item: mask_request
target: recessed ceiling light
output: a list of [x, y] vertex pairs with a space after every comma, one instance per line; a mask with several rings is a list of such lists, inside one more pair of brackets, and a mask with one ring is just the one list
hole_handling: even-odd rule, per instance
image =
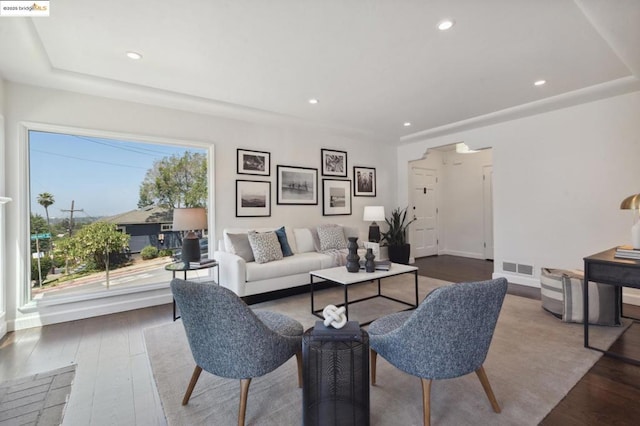
[[129, 51], [127, 52], [126, 53], [127, 57], [134, 60], [138, 60], [142, 58], [142, 55], [139, 53], [133, 51]]
[[404, 127], [408, 127], [411, 126], [411, 122], [405, 122], [403, 123]]
[[541, 86], [545, 84], [546, 84], [546, 80], [540, 79], [542, 80], [538, 80], [534, 82], [534, 85], [537, 86]]
[[449, 19], [444, 19], [446, 20], [443, 20], [438, 23], [438, 29], [442, 31], [448, 30], [454, 26], [454, 21]]
[[319, 102], [319, 100], [315, 98], [312, 98], [311, 100], [310, 98], [308, 102], [311, 104], [318, 104]]

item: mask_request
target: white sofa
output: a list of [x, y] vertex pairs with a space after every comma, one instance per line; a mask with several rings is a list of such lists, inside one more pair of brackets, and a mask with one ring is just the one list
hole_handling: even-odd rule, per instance
[[[291, 228], [285, 226], [286, 235], [293, 254], [282, 259], [266, 263], [248, 262], [243, 258], [232, 253], [232, 244], [229, 239], [228, 234], [235, 234], [248, 233], [249, 229], [232, 228], [224, 229], [223, 234], [223, 239], [219, 244], [219, 250], [214, 252], [214, 257], [219, 263], [221, 285], [230, 289], [242, 297], [248, 296], [305, 285], [310, 283], [309, 271], [339, 266], [335, 254], [319, 252], [312, 231], [315, 227], [303, 228]], [[358, 237], [359, 246], [362, 246], [363, 236], [357, 227], [343, 227], [345, 237]], [[258, 232], [273, 231], [279, 228], [253, 228]], [[365, 253], [359, 250], [361, 256]]]

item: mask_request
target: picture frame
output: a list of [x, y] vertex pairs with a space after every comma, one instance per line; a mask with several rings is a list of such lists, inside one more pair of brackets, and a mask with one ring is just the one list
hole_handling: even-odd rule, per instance
[[376, 169], [369, 167], [353, 166], [353, 186], [354, 196], [363, 197], [376, 197]]
[[267, 217], [271, 216], [271, 181], [236, 180], [236, 217]]
[[318, 169], [312, 168], [282, 165], [277, 165], [277, 204], [282, 205], [318, 205]]
[[344, 215], [352, 215], [351, 180], [323, 179], [323, 216]]
[[270, 152], [257, 151], [242, 149], [237, 149], [237, 174], [270, 176]]
[[322, 175], [324, 176], [347, 177], [348, 170], [347, 167], [347, 152], [327, 149], [321, 149], [321, 155]]

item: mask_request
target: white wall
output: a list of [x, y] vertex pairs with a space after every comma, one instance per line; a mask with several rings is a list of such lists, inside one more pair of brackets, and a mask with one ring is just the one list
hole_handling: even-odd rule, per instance
[[[513, 282], [537, 286], [540, 267], [582, 268], [583, 257], [630, 241], [631, 212], [619, 210], [620, 201], [629, 195], [640, 192], [640, 119], [640, 91], [525, 118], [400, 146], [398, 153], [398, 197], [400, 205], [407, 200], [407, 162], [422, 156], [427, 148], [463, 141], [472, 148], [493, 147], [493, 172], [495, 276], [505, 276]], [[502, 271], [503, 260], [534, 265], [535, 277], [531, 279]]]
[[[307, 226], [324, 222], [337, 222], [359, 227], [365, 232], [368, 225], [362, 221], [363, 206], [371, 204], [384, 205], [390, 210], [394, 205], [394, 191], [396, 187], [395, 148], [334, 134], [322, 129], [308, 127], [258, 124], [67, 92], [10, 83], [5, 83], [7, 143], [6, 156], [3, 166], [7, 187], [7, 195], [15, 200], [7, 207], [8, 234], [6, 283], [9, 321], [18, 321], [18, 327], [36, 325], [40, 322], [59, 321], [90, 315], [91, 311], [102, 313], [119, 310], [121, 306], [130, 309], [146, 303], [155, 304], [170, 300], [167, 289], [150, 294], [123, 296], [103, 303], [103, 307], [97, 310], [95, 302], [85, 302], [70, 306], [56, 306], [19, 309], [21, 304], [20, 290], [24, 288], [26, 261], [22, 254], [25, 242], [17, 226], [25, 220], [21, 212], [28, 203], [27, 194], [20, 191], [20, 164], [24, 164], [17, 142], [20, 122], [33, 122], [138, 135], [209, 143], [215, 145], [215, 228], [218, 239], [224, 227], [257, 227], [282, 225]], [[322, 217], [321, 190], [322, 178], [319, 172], [319, 206], [280, 206], [276, 204], [276, 165], [280, 164], [320, 168], [320, 148], [339, 149], [348, 153], [349, 178], [352, 178], [352, 165], [375, 167], [377, 171], [377, 198], [353, 197], [352, 216]], [[247, 175], [236, 175], [236, 151], [237, 147], [271, 152], [272, 216], [268, 218], [235, 218], [235, 179], [252, 179]]]

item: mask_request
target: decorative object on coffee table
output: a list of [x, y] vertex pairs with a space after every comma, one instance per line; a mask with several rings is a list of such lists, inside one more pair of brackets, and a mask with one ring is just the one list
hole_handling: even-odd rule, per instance
[[390, 261], [396, 263], [408, 264], [410, 255], [410, 244], [407, 243], [406, 236], [407, 229], [412, 222], [415, 221], [415, 217], [407, 222], [407, 208], [396, 208], [392, 213], [390, 218], [386, 218], [385, 220], [388, 226], [388, 231], [384, 232], [382, 240], [386, 242], [388, 246], [388, 253]]
[[347, 246], [348, 250], [346, 267], [347, 271], [351, 272], [356, 273], [360, 270], [360, 265], [359, 260], [360, 258], [357, 252], [358, 246], [357, 241], [357, 237], [348, 237], [348, 241]]
[[367, 273], [371, 273], [375, 271], [376, 267], [375, 262], [374, 263], [375, 256], [373, 253], [372, 248], [367, 248], [367, 250], [365, 256], [366, 261], [365, 264], [365, 270]]

